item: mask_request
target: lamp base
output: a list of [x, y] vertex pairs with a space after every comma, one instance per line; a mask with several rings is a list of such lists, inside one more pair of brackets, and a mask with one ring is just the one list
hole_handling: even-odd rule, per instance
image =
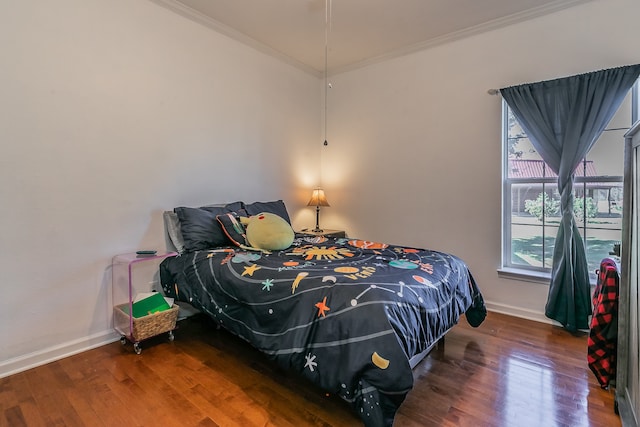
[[315, 227], [312, 231], [312, 232], [319, 233], [323, 232], [323, 230], [319, 228], [319, 217], [320, 207], [318, 206], [316, 206], [316, 223]]

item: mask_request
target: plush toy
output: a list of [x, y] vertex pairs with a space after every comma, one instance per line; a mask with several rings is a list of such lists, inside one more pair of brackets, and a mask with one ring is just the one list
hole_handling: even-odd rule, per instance
[[264, 212], [247, 218], [241, 216], [241, 221], [246, 229], [246, 239], [249, 245], [253, 248], [269, 251], [276, 250], [282, 250], [291, 246], [294, 238], [294, 232], [289, 223], [281, 217], [275, 214]]

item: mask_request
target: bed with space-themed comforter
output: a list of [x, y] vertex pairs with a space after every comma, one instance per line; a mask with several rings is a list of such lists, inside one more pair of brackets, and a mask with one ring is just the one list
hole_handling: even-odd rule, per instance
[[413, 385], [412, 369], [418, 359], [440, 339], [467, 311], [467, 320], [475, 326], [481, 322], [486, 312], [480, 293], [465, 263], [455, 256], [434, 251], [343, 238], [307, 237], [296, 235], [293, 245], [284, 251], [266, 253], [243, 250], [237, 247], [226, 247], [185, 253], [177, 257], [165, 259], [161, 265], [161, 279], [166, 295], [188, 303], [212, 317], [222, 326], [250, 343], [286, 369], [293, 369], [326, 391], [338, 395], [353, 405], [366, 426], [391, 426], [396, 411]]

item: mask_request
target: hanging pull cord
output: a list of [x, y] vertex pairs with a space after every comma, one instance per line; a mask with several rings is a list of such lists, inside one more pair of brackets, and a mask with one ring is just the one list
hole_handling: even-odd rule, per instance
[[327, 126], [328, 118], [327, 114], [328, 110], [327, 102], [328, 98], [328, 90], [331, 86], [328, 82], [328, 53], [329, 37], [329, 33], [331, 29], [331, 14], [332, 0], [325, 0], [325, 47], [324, 80], [324, 142], [324, 146], [328, 146], [327, 130]]

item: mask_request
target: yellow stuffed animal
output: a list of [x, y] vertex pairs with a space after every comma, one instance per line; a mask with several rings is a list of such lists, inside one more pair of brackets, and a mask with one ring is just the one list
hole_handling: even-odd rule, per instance
[[294, 232], [289, 223], [278, 215], [265, 212], [247, 218], [241, 216], [241, 221], [246, 229], [246, 239], [249, 245], [253, 248], [269, 251], [282, 250], [290, 247], [294, 239]]

